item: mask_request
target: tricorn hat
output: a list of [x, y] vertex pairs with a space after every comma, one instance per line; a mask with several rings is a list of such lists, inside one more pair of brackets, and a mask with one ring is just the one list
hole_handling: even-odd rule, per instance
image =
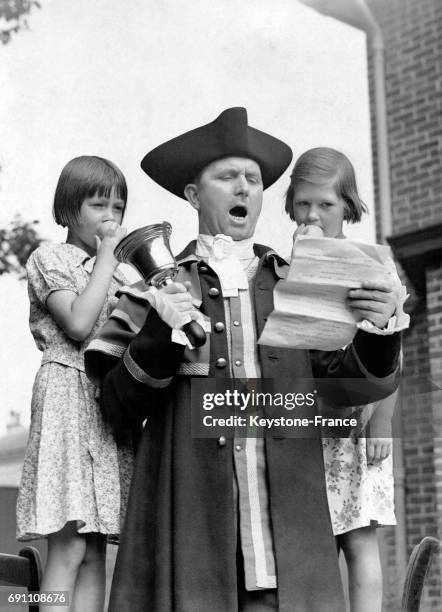
[[289, 146], [275, 137], [249, 126], [246, 108], [234, 107], [224, 111], [212, 122], [185, 133], [160, 145], [148, 153], [141, 162], [142, 169], [157, 183], [177, 196], [184, 198], [184, 187], [195, 179], [199, 172], [212, 162], [225, 157], [241, 157], [254, 160], [260, 165], [264, 189], [273, 184], [284, 172], [292, 160], [292, 152]]

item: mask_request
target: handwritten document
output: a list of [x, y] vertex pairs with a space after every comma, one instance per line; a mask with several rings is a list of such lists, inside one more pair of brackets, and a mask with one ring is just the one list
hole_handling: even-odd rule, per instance
[[274, 309], [267, 321], [258, 343], [278, 347], [336, 350], [351, 342], [357, 330], [357, 322], [346, 303], [349, 288], [361, 288], [362, 281], [372, 280], [400, 282], [391, 258], [389, 246], [373, 245], [353, 241], [330, 238], [316, 238], [305, 235], [299, 235], [295, 242], [290, 266], [286, 278], [278, 282], [274, 291]]

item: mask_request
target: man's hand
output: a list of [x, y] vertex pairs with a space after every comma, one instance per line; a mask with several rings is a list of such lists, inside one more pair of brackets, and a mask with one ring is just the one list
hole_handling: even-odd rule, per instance
[[370, 321], [381, 330], [387, 325], [389, 320], [394, 313], [396, 308], [396, 297], [393, 291], [392, 284], [387, 281], [363, 281], [361, 289], [351, 289], [348, 294], [348, 304], [356, 317], [358, 322], [366, 319]]
[[152, 304], [155, 309], [162, 320], [173, 329], [179, 329], [188, 322], [193, 319], [198, 319], [199, 313], [192, 304], [192, 297], [189, 291], [191, 283], [187, 280], [185, 283], [173, 282], [163, 287], [153, 294]]
[[366, 443], [367, 465], [377, 465], [389, 456], [391, 451], [392, 442], [390, 438], [367, 438]]
[[191, 284], [188, 280], [185, 283], [173, 282], [166, 285], [159, 290], [159, 292], [162, 296], [163, 300], [180, 313], [190, 313], [193, 308], [191, 295], [189, 291]]

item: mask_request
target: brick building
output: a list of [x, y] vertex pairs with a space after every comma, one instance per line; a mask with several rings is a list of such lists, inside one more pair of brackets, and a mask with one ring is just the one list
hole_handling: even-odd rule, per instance
[[[385, 48], [385, 72], [387, 133], [389, 146], [392, 226], [388, 240], [401, 264], [412, 292], [409, 308], [412, 315], [412, 325], [404, 337], [404, 379], [399, 423], [402, 435], [405, 512], [404, 532], [408, 555], [416, 542], [426, 535], [440, 536], [442, 532], [442, 393], [435, 391], [428, 381], [432, 380], [441, 387], [442, 371], [442, 168], [441, 163], [442, 139], [442, 0], [370, 0], [369, 5], [382, 31]], [[441, 610], [441, 564], [440, 559], [434, 564], [424, 592], [422, 610]], [[390, 574], [386, 597], [389, 609], [394, 609], [394, 579]], [[390, 539], [389, 556], [394, 561], [397, 531]], [[372, 126], [376, 121], [373, 86], [371, 87]], [[369, 84], [373, 85], [373, 72], [371, 68]], [[373, 132], [374, 146], [377, 137]]]
[[[411, 294], [406, 308], [412, 317], [411, 327], [404, 335], [404, 377], [401, 390], [401, 409], [395, 417], [395, 473], [398, 528], [382, 530], [382, 547], [385, 571], [385, 610], [398, 610], [405, 563], [414, 545], [425, 535], [442, 536], [442, 390], [442, 348], [442, 0], [301, 0], [306, 5], [367, 32], [367, 38], [377, 229], [378, 241], [387, 240], [393, 249]], [[421, 611], [441, 610], [442, 555], [434, 562], [424, 590]], [[383, 139], [385, 159], [380, 159], [382, 144]], [[382, 64], [379, 84], [379, 57]]]

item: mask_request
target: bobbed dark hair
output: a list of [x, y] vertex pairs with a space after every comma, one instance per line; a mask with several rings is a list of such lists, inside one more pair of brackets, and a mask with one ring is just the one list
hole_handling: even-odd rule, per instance
[[120, 169], [109, 160], [96, 156], [80, 156], [69, 161], [61, 172], [54, 195], [53, 214], [56, 223], [64, 227], [68, 227], [77, 223], [82, 205], [85, 199], [95, 195], [108, 198], [113, 188], [118, 198], [124, 201], [123, 216], [126, 208], [127, 198], [127, 186], [125, 178]]
[[360, 222], [363, 212], [367, 214], [368, 210], [358, 193], [354, 168], [349, 159], [342, 153], [332, 148], [324, 147], [318, 147], [307, 150], [299, 157], [294, 166], [291, 176], [290, 184], [285, 197], [285, 210], [292, 220], [294, 220], [293, 209], [293, 203], [297, 186], [303, 182], [315, 184], [323, 184], [333, 181], [336, 194], [345, 201], [344, 220], [351, 223]]

